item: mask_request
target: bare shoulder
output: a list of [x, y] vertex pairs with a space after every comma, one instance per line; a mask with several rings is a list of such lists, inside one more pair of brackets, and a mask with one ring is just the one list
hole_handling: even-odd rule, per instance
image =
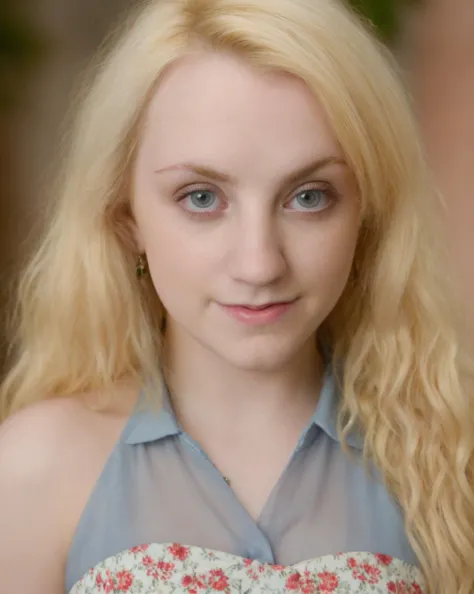
[[[49, 400], [33, 405], [8, 419], [0, 428], [0, 552], [0, 574], [5, 592], [20, 591], [24, 594], [55, 594], [64, 591], [64, 568], [70, 541], [84, 506], [109, 454], [114, 447], [138, 394], [138, 389], [130, 384], [118, 385], [108, 409], [98, 412], [89, 407], [94, 401], [94, 395]], [[21, 564], [25, 558], [29, 559], [27, 572]]]
[[104, 410], [95, 410], [94, 406], [99, 400], [94, 394], [89, 394], [46, 400], [33, 405], [6, 420], [0, 427], [0, 468], [6, 472], [13, 472], [16, 476], [31, 479], [44, 476], [44, 472], [61, 472], [64, 463], [68, 464], [73, 461], [79, 462], [80, 458], [89, 456], [97, 448], [102, 445], [107, 448], [108, 440], [115, 438], [129, 415], [138, 394], [138, 387], [130, 382], [117, 385], [116, 393], [111, 396], [109, 405]]
[[[53, 467], [60, 463], [60, 458], [71, 454], [74, 448], [75, 442], [74, 438], [80, 436], [88, 417], [93, 418], [80, 398], [65, 397], [40, 402], [32, 405], [9, 418], [0, 427], [0, 467], [5, 471], [12, 470], [27, 476], [31, 474], [42, 474], [46, 466]], [[68, 447], [64, 447], [66, 437]]]

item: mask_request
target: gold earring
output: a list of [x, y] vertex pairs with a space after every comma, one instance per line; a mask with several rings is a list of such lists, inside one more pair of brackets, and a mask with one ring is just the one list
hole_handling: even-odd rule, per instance
[[136, 265], [136, 274], [139, 279], [146, 275], [148, 272], [148, 268], [146, 258], [146, 256], [141, 254], [138, 257]]

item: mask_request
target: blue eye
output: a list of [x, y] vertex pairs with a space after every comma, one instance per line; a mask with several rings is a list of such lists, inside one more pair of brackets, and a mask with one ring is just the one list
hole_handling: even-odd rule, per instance
[[197, 190], [193, 191], [186, 195], [183, 201], [185, 204], [187, 209], [193, 211], [212, 211], [216, 209], [218, 205], [218, 200], [213, 191], [207, 190]]
[[326, 190], [318, 189], [308, 189], [300, 192], [291, 200], [292, 207], [294, 210], [307, 211], [311, 211], [313, 212], [322, 210], [328, 207], [331, 202], [331, 199]]

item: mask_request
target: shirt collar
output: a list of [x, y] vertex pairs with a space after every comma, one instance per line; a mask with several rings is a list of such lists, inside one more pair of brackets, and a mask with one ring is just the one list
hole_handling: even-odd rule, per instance
[[168, 390], [163, 382], [163, 402], [160, 407], [142, 392], [138, 400], [136, 408], [129, 421], [128, 425], [125, 429], [123, 437], [126, 444], [133, 445], [142, 444], [160, 440], [168, 437], [180, 434], [182, 431], [172, 408]]
[[[320, 429], [333, 440], [339, 443], [341, 442], [337, 427], [339, 410], [342, 396], [338, 382], [333, 373], [330, 363], [326, 369], [317, 406], [310, 423], [310, 426], [315, 426]], [[351, 447], [356, 449], [362, 451], [364, 446], [364, 442], [362, 433], [359, 429], [355, 427], [349, 433], [346, 438], [347, 444]]]
[[[133, 445], [143, 444], [163, 439], [183, 433], [171, 406], [169, 392], [163, 384], [163, 403], [161, 407], [156, 407], [153, 403], [146, 400], [144, 394], [140, 397], [137, 406], [124, 431], [123, 439], [126, 444]], [[314, 426], [322, 430], [328, 437], [337, 442], [341, 441], [338, 434], [337, 427], [338, 411], [341, 398], [339, 387], [329, 365], [324, 375], [322, 388], [316, 409], [311, 419], [308, 429]], [[347, 442], [349, 446], [359, 450], [363, 450], [363, 436], [359, 430], [355, 429], [347, 435]]]

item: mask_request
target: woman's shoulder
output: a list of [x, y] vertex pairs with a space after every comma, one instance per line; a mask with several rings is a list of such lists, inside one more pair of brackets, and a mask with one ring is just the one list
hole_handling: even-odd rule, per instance
[[[10, 468], [18, 476], [30, 477], [45, 472], [61, 472], [65, 465], [84, 457], [89, 458], [95, 448], [107, 447], [107, 441], [118, 437], [137, 399], [139, 388], [135, 383], [127, 381], [116, 385], [114, 394], [106, 397], [92, 392], [72, 396], [52, 398], [33, 404], [10, 417], [0, 427], [0, 469], [6, 471]], [[98, 407], [102, 400], [106, 405]]]
[[[13, 588], [26, 594], [45, 591], [54, 593], [61, 590], [64, 564], [71, 539], [82, 511], [109, 455], [119, 437], [138, 395], [138, 389], [130, 383], [124, 383], [115, 390], [108, 407], [97, 411], [95, 406], [99, 400], [97, 394], [90, 394], [46, 400], [30, 406], [9, 418], [0, 427], [0, 524], [2, 528], [0, 536], [0, 573]], [[23, 572], [18, 560], [23, 558], [31, 559], [28, 572]]]

